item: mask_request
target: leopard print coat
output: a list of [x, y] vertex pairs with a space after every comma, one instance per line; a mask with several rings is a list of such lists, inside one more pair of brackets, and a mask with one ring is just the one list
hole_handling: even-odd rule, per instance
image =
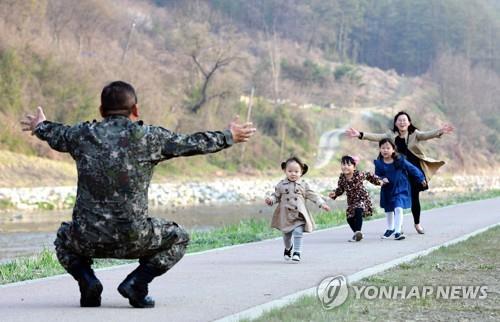
[[346, 215], [349, 219], [354, 216], [354, 210], [357, 208], [363, 208], [363, 217], [371, 216], [373, 213], [373, 208], [370, 196], [363, 184], [364, 179], [375, 185], [381, 185], [381, 180], [373, 174], [369, 172], [360, 172], [355, 170], [352, 179], [347, 179], [344, 174], [341, 174], [338, 181], [337, 187], [334, 191], [335, 195], [333, 198], [334, 199], [346, 192], [347, 196], [347, 202], [348, 206], [346, 211]]

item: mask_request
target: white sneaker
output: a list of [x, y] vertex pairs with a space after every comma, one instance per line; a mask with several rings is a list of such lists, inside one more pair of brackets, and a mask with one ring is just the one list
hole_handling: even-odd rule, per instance
[[292, 257], [292, 261], [299, 262], [300, 262], [301, 258], [300, 257], [300, 253], [296, 252], [294, 252]]

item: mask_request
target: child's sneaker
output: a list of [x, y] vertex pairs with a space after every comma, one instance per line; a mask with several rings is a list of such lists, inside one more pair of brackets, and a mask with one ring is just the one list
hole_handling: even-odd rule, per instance
[[299, 262], [301, 260], [300, 255], [300, 253], [296, 252], [294, 252], [292, 257], [292, 261]]
[[353, 235], [352, 238], [351, 238], [346, 241], [351, 242], [355, 242], [356, 240], [355, 235]]
[[394, 230], [386, 230], [384, 234], [380, 237], [383, 239], [388, 239], [394, 232]]
[[403, 233], [397, 233], [394, 235], [394, 239], [397, 240], [401, 240], [405, 239], [405, 235], [404, 237]]
[[354, 234], [353, 238], [356, 242], [361, 241], [363, 238], [363, 233], [360, 231], [358, 231]]
[[291, 252], [293, 248], [293, 244], [288, 251], [285, 247], [284, 254], [284, 258], [287, 262], [288, 261], [291, 259]]

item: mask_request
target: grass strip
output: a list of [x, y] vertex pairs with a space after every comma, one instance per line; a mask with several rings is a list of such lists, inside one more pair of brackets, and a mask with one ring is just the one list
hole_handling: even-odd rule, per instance
[[[391, 269], [364, 279], [349, 286], [349, 296], [344, 304], [330, 310], [325, 310], [316, 296], [306, 296], [283, 308], [271, 310], [253, 321], [275, 322], [280, 321], [298, 322], [303, 321], [500, 321], [500, 281], [498, 277], [500, 272], [500, 227], [497, 226], [458, 244], [440, 248], [425, 256], [420, 257], [410, 262], [401, 264]], [[379, 294], [374, 298], [374, 287], [380, 290], [398, 287], [398, 289], [418, 287], [422, 290], [423, 286], [434, 288], [431, 296], [413, 296], [406, 298], [399, 296], [388, 298]], [[455, 293], [457, 297], [453, 299], [451, 290], [447, 296], [438, 296], [438, 287], [448, 288], [457, 287], [483, 287], [487, 287], [486, 298], [469, 297]], [[358, 292], [362, 289], [372, 288], [371, 293]]]

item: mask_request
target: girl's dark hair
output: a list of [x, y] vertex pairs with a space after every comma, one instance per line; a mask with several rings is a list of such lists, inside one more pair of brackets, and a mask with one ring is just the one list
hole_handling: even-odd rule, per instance
[[403, 115], [407, 116], [408, 120], [410, 123], [409, 127], [408, 128], [408, 133], [412, 133], [416, 130], [418, 129], [413, 124], [409, 115], [409, 114], [404, 111], [399, 111], [395, 116], [393, 122], [393, 127], [392, 131], [395, 133], [399, 131], [396, 125], [396, 122], [399, 116]]
[[[385, 138], [379, 141], [379, 149], [383, 144], [388, 143], [393, 147], [394, 151], [392, 155], [392, 158], [396, 161], [400, 160], [398, 159], [400, 158], [398, 153], [397, 152], [397, 148], [395, 144], [392, 140], [388, 138]], [[381, 154], [380, 152], [377, 159], [382, 160], [383, 158]]]
[[307, 173], [308, 169], [308, 165], [304, 163], [297, 157], [294, 156], [287, 159], [287, 160], [281, 163], [281, 166], [282, 170], [285, 170], [288, 164], [292, 162], [296, 162], [300, 166], [302, 171], [302, 175], [304, 175]]
[[351, 164], [355, 166], [356, 168], [356, 161], [353, 159], [354, 158], [348, 155], [343, 155], [345, 156], [342, 156], [341, 160], [341, 164]]

